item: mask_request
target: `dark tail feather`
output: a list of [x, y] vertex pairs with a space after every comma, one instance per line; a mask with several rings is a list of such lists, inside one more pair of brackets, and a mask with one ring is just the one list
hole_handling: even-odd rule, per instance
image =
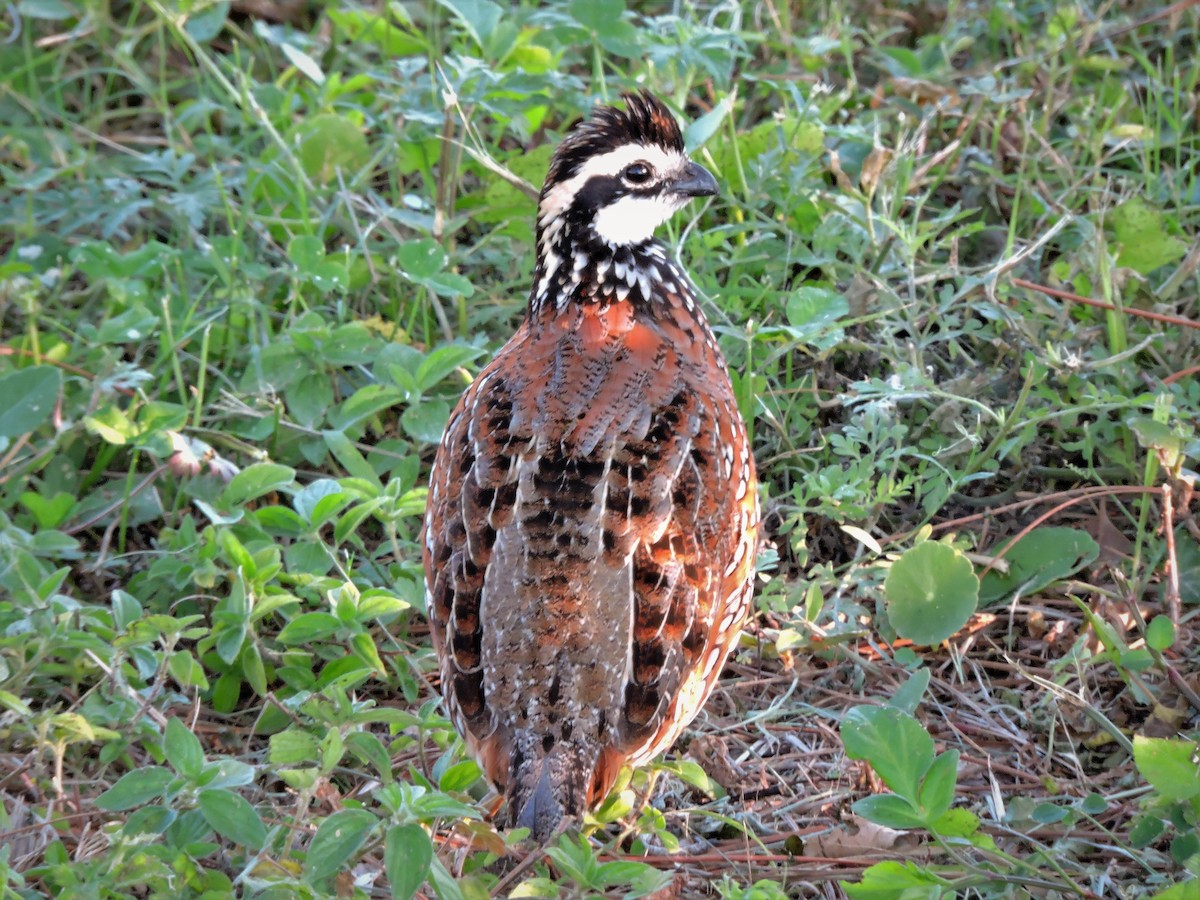
[[545, 844], [554, 836], [565, 819], [580, 820], [586, 811], [597, 761], [597, 753], [573, 741], [555, 743], [546, 749], [541, 738], [526, 732], [519, 732], [515, 736], [507, 794], [510, 822], [513, 827], [528, 827], [537, 843]]

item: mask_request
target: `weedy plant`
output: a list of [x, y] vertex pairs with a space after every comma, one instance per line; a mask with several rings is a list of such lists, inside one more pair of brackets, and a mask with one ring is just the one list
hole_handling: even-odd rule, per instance
[[[1194, 492], [1200, 393], [1196, 9], [1037, 3], [997, 5], [588, 2], [264, 5], [23, 0], [6, 8], [0, 54], [0, 780], [0, 896], [531, 896], [808, 896], [836, 881], [849, 896], [1194, 896], [1200, 869], [1196, 629], [1200, 556]], [[522, 314], [532, 262], [533, 197], [555, 139], [593, 101], [644, 83], [684, 114], [689, 149], [718, 174], [723, 196], [666, 229], [704, 293], [754, 439], [769, 526], [756, 617], [716, 697], [671, 759], [627, 777], [583, 829], [537, 852], [489, 825], [490, 797], [437, 705], [423, 607], [419, 537], [428, 462], [455, 398]]]

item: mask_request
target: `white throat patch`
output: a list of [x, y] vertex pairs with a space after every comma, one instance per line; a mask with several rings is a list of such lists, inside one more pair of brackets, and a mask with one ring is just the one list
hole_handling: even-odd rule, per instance
[[686, 199], [673, 194], [652, 196], [626, 196], [600, 209], [595, 216], [593, 229], [598, 238], [613, 246], [638, 244], [650, 240], [656, 228], [682, 207]]

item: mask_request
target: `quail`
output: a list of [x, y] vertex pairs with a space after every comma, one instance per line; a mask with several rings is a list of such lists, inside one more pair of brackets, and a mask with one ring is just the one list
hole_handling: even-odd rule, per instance
[[527, 828], [542, 843], [604, 799], [623, 765], [641, 765], [670, 746], [705, 703], [749, 611], [759, 519], [755, 466], [725, 362], [689, 279], [653, 231], [692, 198], [717, 194], [714, 176], [687, 157], [679, 125], [662, 101], [645, 91], [623, 95], [624, 107], [601, 106], [569, 132], [554, 152], [537, 207], [535, 272], [522, 325], [464, 393], [450, 417], [433, 464], [422, 540], [428, 611], [447, 712], [486, 776], [506, 798], [509, 826]]

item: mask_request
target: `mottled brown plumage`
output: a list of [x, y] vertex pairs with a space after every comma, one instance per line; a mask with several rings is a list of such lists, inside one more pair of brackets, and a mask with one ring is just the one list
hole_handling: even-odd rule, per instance
[[434, 463], [424, 537], [429, 614], [448, 712], [488, 777], [507, 797], [511, 825], [528, 826], [540, 841], [549, 838], [564, 817], [577, 818], [607, 793], [623, 764], [641, 764], [671, 745], [707, 698], [749, 609], [758, 518], [754, 465], [725, 364], [687, 278], [652, 236], [654, 227], [693, 196], [716, 193], [713, 177], [685, 157], [678, 125], [660, 101], [644, 93], [626, 96], [625, 110], [604, 107], [572, 131], [556, 151], [539, 203], [538, 260], [527, 316], [515, 335], [479, 375], [453, 411]]

